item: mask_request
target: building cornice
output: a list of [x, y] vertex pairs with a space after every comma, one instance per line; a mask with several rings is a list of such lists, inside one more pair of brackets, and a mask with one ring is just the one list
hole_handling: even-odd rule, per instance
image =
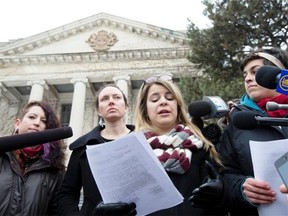
[[142, 60], [165, 59], [172, 59], [187, 58], [191, 52], [190, 48], [181, 47], [181, 48], [152, 49], [148, 50], [137, 50], [119, 51], [99, 52], [83, 53], [61, 54], [38, 55], [12, 56], [0, 56], [0, 68], [3, 67], [19, 65], [35, 65], [56, 64], [85, 63], [108, 62], [122, 61], [129, 60]]
[[116, 29], [133, 33], [139, 35], [173, 43], [174, 44], [184, 45], [188, 45], [189, 39], [185, 33], [180, 31], [175, 31], [139, 22], [134, 21], [119, 17], [103, 13], [89, 17], [51, 30], [23, 39], [16, 40], [0, 47], [0, 56], [10, 56], [22, 54], [29, 51], [51, 44], [51, 43], [60, 41], [83, 32], [88, 31], [96, 27], [110, 27]]

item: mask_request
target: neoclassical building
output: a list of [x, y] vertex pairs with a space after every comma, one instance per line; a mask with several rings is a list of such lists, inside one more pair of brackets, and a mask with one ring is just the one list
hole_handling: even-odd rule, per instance
[[63, 125], [68, 125], [72, 127], [74, 136], [66, 140], [69, 144], [77, 138], [90, 130], [98, 124], [98, 117], [95, 111], [95, 95], [100, 86], [106, 83], [116, 83], [128, 97], [130, 106], [127, 116], [127, 123], [133, 123], [132, 115], [137, 93], [144, 79], [154, 74], [170, 72], [176, 78], [183, 76], [196, 76], [197, 72], [187, 59], [190, 49], [186, 32], [176, 31], [104, 13], [100, 13], [26, 38], [18, 39], [0, 44], [0, 135], [10, 135], [13, 131], [12, 127], [15, 117], [21, 108], [30, 100], [46, 100], [54, 107]]

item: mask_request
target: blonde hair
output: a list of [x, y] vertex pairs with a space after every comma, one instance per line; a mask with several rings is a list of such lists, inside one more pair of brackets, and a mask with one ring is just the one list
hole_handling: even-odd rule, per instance
[[197, 126], [193, 124], [188, 116], [188, 110], [181, 93], [179, 89], [175, 84], [170, 81], [158, 80], [150, 83], [143, 83], [138, 93], [137, 97], [137, 101], [134, 114], [135, 126], [135, 131], [145, 131], [147, 130], [156, 131], [156, 128], [152, 125], [150, 120], [148, 116], [147, 106], [146, 104], [149, 90], [152, 85], [160, 85], [166, 88], [174, 97], [177, 102], [177, 123], [182, 124], [188, 126], [193, 133], [197, 136], [202, 139], [204, 143], [203, 148], [208, 152], [210, 156], [216, 163], [221, 164], [219, 156], [216, 150], [214, 145], [207, 139], [204, 136], [200, 130]]

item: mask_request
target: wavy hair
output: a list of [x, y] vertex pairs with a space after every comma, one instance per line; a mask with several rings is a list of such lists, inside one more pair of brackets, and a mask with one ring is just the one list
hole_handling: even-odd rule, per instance
[[[63, 170], [65, 169], [65, 155], [64, 151], [66, 147], [64, 144], [63, 140], [57, 140], [59, 141], [55, 141], [43, 144], [43, 146], [44, 152], [42, 156], [43, 160], [48, 161], [51, 165], [53, 167]], [[41, 101], [32, 101], [28, 103], [27, 103], [21, 111], [18, 116], [19, 120], [23, 120], [24, 116], [27, 114], [31, 107], [38, 106], [42, 108], [45, 114], [46, 120], [46, 129], [50, 129], [59, 128], [61, 127], [60, 123], [55, 113], [52, 108], [47, 102]]]
[[177, 102], [177, 123], [182, 124], [188, 126], [193, 133], [197, 136], [203, 140], [204, 144], [203, 148], [208, 152], [210, 156], [216, 163], [221, 164], [221, 161], [217, 152], [213, 144], [207, 139], [204, 136], [200, 130], [197, 126], [193, 124], [188, 116], [188, 110], [181, 93], [179, 89], [175, 84], [170, 81], [162, 80], [158, 80], [150, 83], [143, 83], [138, 93], [134, 116], [135, 124], [135, 131], [139, 131], [146, 130], [156, 131], [156, 130], [151, 123], [151, 121], [148, 116], [147, 106], [147, 102], [148, 94], [149, 90], [152, 85], [160, 85], [166, 88], [174, 97]]

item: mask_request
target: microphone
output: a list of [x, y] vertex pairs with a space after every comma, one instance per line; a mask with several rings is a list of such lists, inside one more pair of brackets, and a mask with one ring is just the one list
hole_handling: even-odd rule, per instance
[[258, 115], [250, 111], [242, 111], [240, 112], [235, 114], [232, 118], [232, 122], [237, 128], [245, 130], [251, 130], [256, 128], [261, 125], [264, 126], [288, 126], [288, 119], [286, 118], [278, 118], [266, 117], [256, 116]]
[[188, 109], [189, 115], [192, 117], [197, 117], [195, 118], [202, 117], [208, 115], [212, 113], [212, 108], [209, 102], [207, 101], [197, 100], [199, 101], [194, 101], [189, 104]]
[[207, 102], [210, 104], [211, 108], [211, 113], [203, 117], [205, 119], [217, 118], [221, 118], [225, 116], [229, 113], [229, 109], [226, 103], [221, 97], [217, 96], [204, 96], [202, 100]]
[[255, 76], [256, 82], [261, 86], [270, 89], [276, 89], [280, 79], [282, 69], [278, 67], [269, 65], [262, 65], [257, 71]]
[[191, 102], [189, 106], [188, 107], [188, 111], [191, 117], [197, 117], [195, 118], [203, 117], [204, 119], [219, 118], [220, 118], [227, 115], [229, 111], [229, 109], [227, 105], [224, 100], [217, 96], [204, 96], [202, 100], [198, 101]]
[[266, 110], [270, 111], [274, 111], [280, 109], [287, 110], [288, 108], [288, 104], [279, 104], [275, 102], [267, 102], [266, 105]]
[[48, 129], [43, 131], [37, 132], [33, 132], [22, 134], [20, 134], [9, 136], [0, 137], [0, 153], [2, 152], [6, 152], [36, 145], [54, 141], [64, 139], [73, 136], [72, 128], [70, 127], [61, 127], [63, 128]]

